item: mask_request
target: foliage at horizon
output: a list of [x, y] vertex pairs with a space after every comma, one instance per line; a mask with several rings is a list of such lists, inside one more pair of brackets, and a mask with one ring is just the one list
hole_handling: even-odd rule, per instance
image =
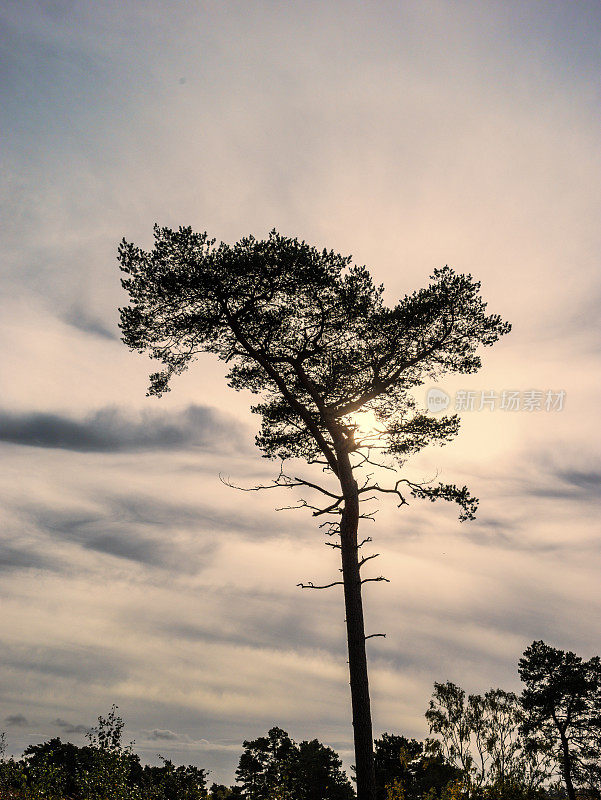
[[244, 751], [241, 756], [235, 778], [241, 785], [247, 800], [270, 800], [276, 797], [280, 800], [353, 800], [354, 794], [350, 781], [343, 771], [340, 758], [332, 749], [321, 744], [317, 739], [295, 743], [284, 730], [274, 726], [266, 736], [250, 741], [243, 741]]
[[[423, 742], [387, 732], [375, 740], [376, 800], [562, 800], [570, 795], [557, 779], [561, 777], [565, 786], [565, 760], [557, 745], [559, 730], [554, 729], [553, 713], [564, 729], [568, 716], [574, 729], [567, 735], [572, 754], [574, 796], [580, 800], [601, 800], [601, 744], [598, 714], [598, 657], [584, 661], [573, 653], [554, 649], [541, 642], [533, 642], [520, 661], [520, 673], [526, 685], [521, 696], [495, 688], [480, 695], [469, 695], [453, 682], [436, 683], [426, 716], [433, 737]], [[107, 717], [100, 717], [83, 748], [56, 738], [27, 748], [21, 760], [5, 759], [5, 736], [0, 732], [0, 800], [200, 800], [352, 800], [354, 793], [336, 752], [316, 739], [295, 743], [282, 728], [274, 727], [264, 736], [244, 743], [237, 771], [238, 786], [207, 785], [208, 771], [194, 766], [176, 766], [166, 758], [161, 766], [142, 766], [139, 758], [123, 740], [123, 722], [114, 705]]]

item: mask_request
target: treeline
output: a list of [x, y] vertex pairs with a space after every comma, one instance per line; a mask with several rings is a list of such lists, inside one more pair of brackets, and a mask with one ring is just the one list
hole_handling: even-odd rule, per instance
[[[374, 742], [377, 800], [601, 800], [601, 664], [598, 656], [586, 661], [571, 652], [560, 651], [539, 640], [526, 649], [518, 665], [524, 688], [520, 696], [500, 689], [469, 695], [453, 682], [436, 683], [426, 715], [431, 735], [423, 742], [386, 732]], [[192, 766], [176, 766], [165, 758], [161, 766], [143, 766], [130, 747], [123, 744], [123, 722], [114, 708], [106, 718], [100, 717], [83, 748], [56, 738], [27, 748], [20, 760], [0, 758], [0, 790], [4, 798], [47, 800], [231, 800], [353, 800], [355, 792], [336, 752], [316, 740], [295, 743], [284, 730], [274, 726], [266, 735], [244, 743], [233, 787], [209, 783], [207, 770]]]

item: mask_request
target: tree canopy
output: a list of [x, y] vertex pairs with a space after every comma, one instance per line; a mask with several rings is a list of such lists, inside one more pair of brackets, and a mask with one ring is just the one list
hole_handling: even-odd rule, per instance
[[596, 656], [587, 661], [570, 651], [559, 650], [539, 640], [532, 643], [525, 651], [519, 663], [520, 676], [525, 685], [521, 700], [526, 715], [523, 726], [526, 733], [531, 736], [535, 743], [551, 743], [561, 770], [570, 800], [576, 797], [574, 786], [584, 785], [601, 793], [601, 659]]
[[266, 736], [250, 741], [245, 741], [236, 776], [248, 800], [271, 800], [276, 797], [280, 800], [353, 800], [354, 794], [350, 783], [342, 768], [340, 759], [334, 751], [317, 740], [303, 741], [298, 744], [292, 741], [286, 732], [274, 726]]
[[266, 457], [324, 459], [335, 474], [339, 474], [334, 429], [341, 432], [350, 453], [362, 449], [352, 413], [367, 409], [373, 411], [385, 434], [382, 450], [399, 463], [431, 442], [445, 443], [458, 432], [458, 416], [432, 418], [419, 410], [410, 390], [447, 372], [473, 373], [481, 366], [478, 345], [491, 345], [511, 329], [498, 315], [488, 315], [479, 291], [481, 285], [469, 275], [459, 275], [447, 266], [434, 271], [430, 285], [409, 295], [390, 308], [383, 301], [383, 286], [375, 286], [367, 268], [351, 264], [351, 259], [272, 232], [265, 241], [249, 236], [230, 246], [183, 227], [176, 231], [154, 226], [154, 250], [147, 252], [124, 240], [119, 247], [120, 268], [128, 275], [122, 282], [132, 302], [120, 312], [124, 341], [132, 348], [162, 362], [164, 369], [151, 375], [150, 394], [159, 395], [168, 390], [173, 376], [184, 371], [200, 352], [212, 352], [229, 365], [228, 382], [234, 389], [247, 389], [261, 397], [252, 410], [262, 415], [262, 429], [256, 441]]

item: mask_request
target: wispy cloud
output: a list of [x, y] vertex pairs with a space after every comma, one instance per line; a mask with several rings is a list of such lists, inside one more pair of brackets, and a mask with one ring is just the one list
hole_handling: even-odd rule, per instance
[[91, 727], [83, 724], [73, 724], [64, 720], [60, 718], [56, 718], [52, 724], [60, 728], [64, 733], [68, 735], [73, 734], [85, 734], [91, 731]]
[[113, 330], [104, 323], [100, 317], [91, 313], [88, 309], [81, 305], [74, 304], [65, 312], [64, 317], [65, 321], [77, 329], [89, 334], [111, 340], [115, 340], [119, 339], [119, 329]]
[[28, 725], [28, 721], [26, 717], [22, 714], [15, 714], [13, 715], [8, 715], [4, 720], [5, 724], [9, 726], [16, 727], [24, 727]]
[[181, 737], [180, 735], [172, 731], [165, 729], [154, 729], [147, 732], [148, 738], [152, 740], [159, 741], [178, 741]]

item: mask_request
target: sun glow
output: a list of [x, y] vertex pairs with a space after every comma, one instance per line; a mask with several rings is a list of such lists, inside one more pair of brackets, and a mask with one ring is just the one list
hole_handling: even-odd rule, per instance
[[374, 411], [370, 410], [354, 412], [351, 416], [352, 422], [356, 426], [356, 438], [376, 438], [382, 430], [382, 423], [378, 422]]

